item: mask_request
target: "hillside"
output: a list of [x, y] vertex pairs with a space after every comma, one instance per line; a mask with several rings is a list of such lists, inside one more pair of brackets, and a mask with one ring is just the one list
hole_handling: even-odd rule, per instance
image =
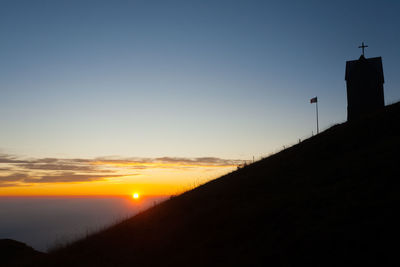
[[163, 203], [108, 229], [49, 254], [44, 261], [36, 262], [32, 265], [65, 266], [297, 266], [301, 265], [330, 266], [358, 266], [365, 265], [386, 266], [399, 265], [400, 261], [397, 255], [399, 221], [397, 217], [400, 201], [400, 156], [400, 103], [386, 107], [382, 112], [355, 122], [336, 125], [316, 136], [272, 156], [215, 180]]
[[0, 239], [0, 244], [1, 266], [12, 266], [19, 265], [19, 261], [23, 261], [24, 259], [28, 259], [35, 260], [43, 256], [43, 253], [37, 251], [23, 243], [10, 239]]

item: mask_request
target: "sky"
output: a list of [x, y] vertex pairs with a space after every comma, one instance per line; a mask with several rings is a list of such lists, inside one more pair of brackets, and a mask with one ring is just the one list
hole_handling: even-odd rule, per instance
[[400, 100], [399, 49], [400, 3], [396, 1], [218, 1], [110, 1], [44, 1], [0, 0], [0, 195], [118, 195], [138, 191], [144, 194], [172, 194], [235, 169], [242, 161], [263, 158], [315, 133], [315, 104], [310, 104], [309, 99], [318, 95], [319, 125], [322, 130], [346, 120], [345, 61], [359, 58], [361, 41], [367, 43], [366, 57], [382, 56], [385, 79], [385, 100], [387, 104]]

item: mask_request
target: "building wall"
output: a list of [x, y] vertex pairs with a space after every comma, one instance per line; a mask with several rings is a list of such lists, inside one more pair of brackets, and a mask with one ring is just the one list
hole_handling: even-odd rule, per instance
[[347, 97], [348, 105], [347, 109], [348, 113], [348, 120], [356, 119], [365, 115], [369, 113], [374, 112], [385, 106], [384, 105], [384, 101], [383, 84], [373, 83], [356, 83], [347, 81]]
[[348, 120], [353, 120], [378, 110], [384, 106], [383, 72], [380, 57], [379, 60], [379, 64], [376, 64], [376, 60], [371, 62], [364, 58], [356, 61], [348, 62], [347, 67], [351, 68], [346, 81], [347, 87], [347, 97], [348, 105], [347, 109], [348, 113]]

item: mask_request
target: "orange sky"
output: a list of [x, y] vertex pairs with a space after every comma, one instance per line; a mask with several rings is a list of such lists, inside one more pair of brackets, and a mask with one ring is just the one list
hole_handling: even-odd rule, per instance
[[134, 192], [144, 195], [174, 195], [197, 186], [211, 179], [216, 178], [233, 170], [239, 165], [241, 161], [215, 158], [159, 158], [155, 159], [145, 158], [118, 159], [112, 158], [80, 159], [62, 159], [54, 158], [32, 159], [25, 159], [3, 154], [0, 158], [0, 166], [2, 170], [0, 177], [0, 196], [64, 196], [83, 195], [90, 196], [107, 195], [130, 195]]

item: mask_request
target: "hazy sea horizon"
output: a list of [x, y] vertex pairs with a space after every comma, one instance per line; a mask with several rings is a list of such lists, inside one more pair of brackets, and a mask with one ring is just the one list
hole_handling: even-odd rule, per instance
[[137, 201], [126, 197], [60, 197], [38, 197], [0, 197], [0, 239], [7, 238], [16, 240], [27, 244], [37, 250], [44, 252], [63, 244], [76, 240], [94, 232], [101, 230], [137, 213], [166, 199], [166, 196], [160, 196], [144, 197]]

